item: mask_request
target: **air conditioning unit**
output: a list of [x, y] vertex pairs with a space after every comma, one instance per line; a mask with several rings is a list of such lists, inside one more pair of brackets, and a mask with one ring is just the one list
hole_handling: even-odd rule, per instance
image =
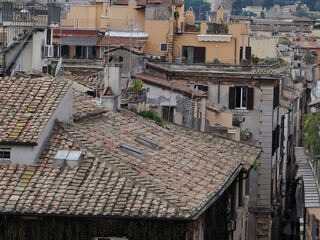
[[44, 57], [53, 57], [53, 45], [45, 45], [44, 48]]

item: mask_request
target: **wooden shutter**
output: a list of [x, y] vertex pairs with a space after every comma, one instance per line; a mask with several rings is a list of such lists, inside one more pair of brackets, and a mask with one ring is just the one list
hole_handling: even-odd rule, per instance
[[194, 47], [194, 63], [205, 63], [205, 54], [206, 48], [204, 47]]
[[235, 109], [235, 87], [229, 87], [229, 109]]
[[253, 110], [254, 104], [254, 88], [248, 88], [248, 96], [247, 109], [249, 110]]
[[246, 47], [246, 50], [245, 55], [247, 60], [250, 60], [251, 58], [251, 47]]

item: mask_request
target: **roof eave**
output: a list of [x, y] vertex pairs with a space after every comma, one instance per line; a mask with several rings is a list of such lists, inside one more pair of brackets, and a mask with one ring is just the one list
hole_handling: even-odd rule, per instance
[[201, 210], [192, 217], [192, 220], [197, 220], [211, 205], [215, 203], [218, 199], [227, 189], [232, 183], [238, 175], [242, 169], [243, 167], [243, 165], [241, 163], [235, 170], [232, 175], [231, 175], [226, 183], [218, 192], [218, 193], [213, 196]]
[[0, 141], [0, 146], [3, 145], [15, 145], [19, 146], [17, 145], [24, 146], [36, 146], [39, 144], [36, 142], [23, 142], [19, 141], [21, 142], [9, 141]]

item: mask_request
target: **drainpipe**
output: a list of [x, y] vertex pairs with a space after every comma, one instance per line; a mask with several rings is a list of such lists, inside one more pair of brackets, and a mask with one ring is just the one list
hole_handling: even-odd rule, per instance
[[220, 91], [221, 87], [221, 83], [219, 80], [218, 85], [218, 104], [220, 104]]
[[236, 60], [237, 56], [236, 52], [237, 54], [237, 40], [235, 37], [235, 58], [234, 63], [236, 66]]

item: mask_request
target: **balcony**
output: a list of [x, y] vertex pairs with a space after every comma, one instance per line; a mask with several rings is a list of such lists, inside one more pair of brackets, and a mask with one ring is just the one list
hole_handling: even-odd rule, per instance
[[143, 30], [143, 22], [134, 20], [126, 19], [107, 19], [107, 29], [110, 30], [118, 30], [131, 32], [129, 31], [138, 32], [144, 31]]
[[61, 7], [53, 4], [44, 5], [34, 2], [27, 2], [29, 3], [21, 2], [0, 2], [1, 19], [1, 23], [5, 26], [32, 26], [45, 27], [53, 23], [59, 23], [60, 19]]

